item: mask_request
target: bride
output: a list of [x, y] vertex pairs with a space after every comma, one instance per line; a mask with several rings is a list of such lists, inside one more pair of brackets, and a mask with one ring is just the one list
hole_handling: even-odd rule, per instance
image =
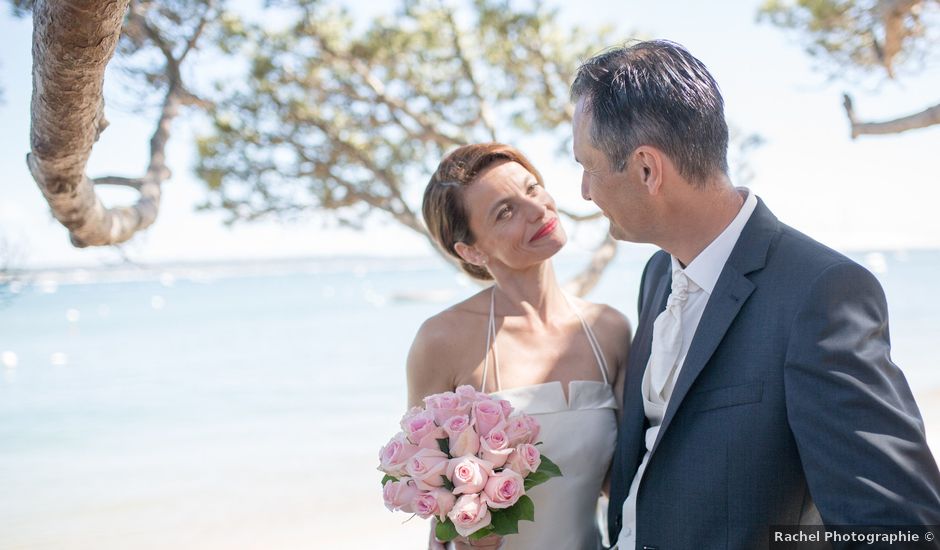
[[[536, 510], [534, 522], [520, 521], [518, 534], [472, 541], [457, 539], [456, 549], [472, 548], [594, 550], [600, 548], [600, 536], [594, 513], [616, 442], [619, 391], [630, 340], [630, 327], [625, 317], [609, 306], [591, 303], [564, 294], [558, 283], [550, 260], [567, 242], [553, 198], [546, 191], [540, 174], [516, 148], [496, 142], [461, 146], [443, 160], [429, 182], [424, 195], [423, 216], [431, 234], [440, 247], [458, 260], [465, 272], [478, 279], [494, 281], [490, 287], [426, 320], [419, 330], [409, 354], [407, 368], [409, 406], [419, 405], [423, 397], [467, 384], [510, 401], [515, 408], [536, 417], [541, 425], [541, 451], [559, 465], [563, 475], [529, 491]], [[442, 548], [432, 530], [430, 548]]]

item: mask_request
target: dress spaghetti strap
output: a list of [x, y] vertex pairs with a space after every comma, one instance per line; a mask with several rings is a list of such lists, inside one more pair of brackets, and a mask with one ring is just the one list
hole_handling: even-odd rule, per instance
[[608, 373], [608, 366], [600, 345], [598, 342], [594, 333], [577, 308], [571, 302], [567, 294], [563, 294], [569, 306], [578, 318], [584, 330], [596, 360], [596, 363], [600, 370], [605, 384], [609, 384]]
[[484, 366], [480, 391], [485, 393], [488, 368], [489, 351], [492, 345], [494, 363], [494, 376], [496, 383], [496, 391], [500, 391], [501, 387], [498, 369], [498, 361], [496, 343], [495, 312], [495, 294], [496, 284], [492, 286], [488, 326], [487, 331], [486, 346], [484, 352]]

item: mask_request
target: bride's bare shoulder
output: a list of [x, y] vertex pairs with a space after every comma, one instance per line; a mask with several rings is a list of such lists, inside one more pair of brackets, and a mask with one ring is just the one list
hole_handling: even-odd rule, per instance
[[579, 299], [578, 304], [586, 321], [591, 325], [607, 358], [613, 381], [621, 379], [620, 372], [625, 364], [629, 350], [632, 336], [631, 324], [627, 317], [617, 309], [606, 304], [589, 302]]
[[410, 403], [415, 403], [423, 396], [453, 389], [461, 373], [472, 366], [474, 353], [480, 356], [485, 336], [486, 320], [489, 310], [489, 302], [481, 292], [427, 319], [418, 330], [408, 355], [407, 366]]
[[607, 304], [590, 302], [580, 298], [575, 298], [575, 303], [583, 313], [586, 319], [594, 327], [603, 331], [608, 331], [616, 335], [630, 334], [631, 326], [628, 319], [621, 311]]
[[484, 323], [489, 311], [488, 291], [484, 290], [460, 302], [455, 304], [425, 320], [417, 332], [415, 343], [436, 348], [435, 351], [442, 351], [465, 342], [479, 329], [481, 333], [485, 328], [478, 320], [483, 319]]
[[618, 361], [625, 361], [632, 336], [632, 329], [629, 319], [619, 310], [606, 304], [588, 302], [580, 299], [580, 307], [587, 322], [591, 325], [601, 344], [615, 355]]

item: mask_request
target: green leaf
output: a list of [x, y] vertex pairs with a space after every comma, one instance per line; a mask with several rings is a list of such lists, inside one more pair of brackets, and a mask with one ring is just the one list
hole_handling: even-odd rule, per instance
[[518, 521], [534, 521], [534, 504], [530, 497], [523, 495], [514, 505], [508, 508], [491, 512], [491, 526], [494, 533], [503, 536], [518, 533]]
[[528, 475], [524, 480], [524, 488], [527, 492], [534, 487], [548, 481], [552, 477], [542, 472], [533, 472]]
[[559, 467], [549, 459], [543, 455], [541, 458], [541, 463], [537, 471], [537, 472], [541, 472], [546, 474], [550, 477], [559, 477], [563, 475]]
[[502, 536], [518, 533], [518, 523], [519, 519], [518, 512], [514, 510], [515, 506], [501, 510], [496, 510], [491, 512], [491, 526], [495, 534]]
[[390, 475], [386, 474], [382, 479], [380, 484], [384, 487], [387, 482], [390, 481], [398, 481], [398, 478], [394, 477]]
[[524, 480], [524, 487], [527, 491], [534, 487], [543, 483], [554, 477], [558, 477], [563, 475], [559, 467], [545, 456], [542, 456], [540, 465], [536, 472], [530, 473]]
[[449, 443], [449, 438], [443, 438], [441, 439], [437, 439], [438, 444], [441, 451], [450, 456]]
[[458, 533], [453, 523], [449, 517], [443, 522], [438, 522], [435, 529], [435, 535], [437, 539], [445, 542], [450, 541], [457, 537]]
[[512, 508], [518, 508], [519, 520], [534, 521], [535, 517], [535, 506], [531, 498], [524, 494]]
[[488, 536], [495, 533], [491, 525], [481, 529], [469, 535], [468, 538], [470, 540], [479, 540]]
[[542, 462], [539, 466], [539, 469], [526, 476], [525, 480], [522, 484], [526, 491], [536, 486], [544, 483], [554, 477], [559, 477], [562, 475], [561, 470], [557, 465], [546, 457], [542, 455]]

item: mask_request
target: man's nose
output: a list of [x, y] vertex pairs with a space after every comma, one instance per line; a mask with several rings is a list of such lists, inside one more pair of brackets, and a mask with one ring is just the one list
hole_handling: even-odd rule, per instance
[[582, 176], [581, 191], [582, 198], [588, 201], [592, 200], [591, 198], [587, 175], [583, 174]]

